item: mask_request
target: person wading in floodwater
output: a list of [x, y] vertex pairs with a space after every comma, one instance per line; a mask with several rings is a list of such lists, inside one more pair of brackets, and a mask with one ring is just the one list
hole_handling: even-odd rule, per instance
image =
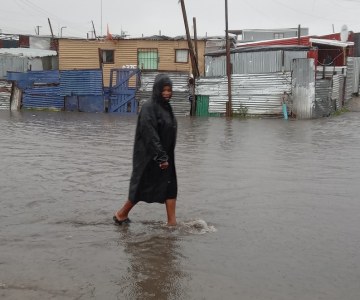
[[160, 203], [165, 204], [167, 215], [167, 225], [176, 225], [176, 216], [175, 212], [177, 193], [177, 181], [174, 152], [175, 148], [177, 132], [177, 122], [169, 102], [172, 96], [172, 82], [168, 76], [163, 74], [158, 74], [155, 79], [151, 98], [144, 103], [139, 114], [137, 123], [133, 153], [133, 168], [130, 182], [128, 199], [120, 210], [117, 211], [113, 217], [115, 224], [119, 225], [130, 222], [128, 215], [131, 210], [140, 200], [149, 203]]

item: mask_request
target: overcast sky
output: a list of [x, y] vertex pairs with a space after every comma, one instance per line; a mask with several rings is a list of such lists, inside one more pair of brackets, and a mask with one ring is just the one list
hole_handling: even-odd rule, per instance
[[[94, 22], [96, 33], [106, 35], [107, 24], [111, 33], [120, 35], [122, 30], [132, 37], [147, 36], [159, 34], [170, 36], [185, 35], [181, 7], [177, 0], [0, 0], [0, 30], [4, 33], [35, 34], [35, 28], [39, 26], [40, 35], [50, 35], [50, 29], [48, 21], [49, 17], [55, 35], [59, 35], [62, 30], [63, 36], [85, 37], [92, 29], [92, 21]], [[336, 32], [340, 32], [342, 25], [347, 25], [348, 29], [360, 33], [360, 0], [228, 0], [229, 29], [238, 29], [283, 28], [300, 26], [309, 28], [309, 34], [328, 34], [333, 32], [333, 25]], [[185, 0], [188, 19], [191, 31], [194, 16], [196, 20], [198, 36], [209, 36], [224, 35], [225, 27], [225, 0]]]

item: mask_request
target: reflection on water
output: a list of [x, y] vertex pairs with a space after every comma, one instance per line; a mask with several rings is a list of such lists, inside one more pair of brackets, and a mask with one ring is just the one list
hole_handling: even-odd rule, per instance
[[0, 299], [227, 299], [288, 300], [337, 299], [356, 300], [360, 298], [359, 275], [360, 263], [359, 202], [360, 186], [360, 119], [358, 113], [347, 113], [337, 117], [306, 121], [254, 119], [249, 120], [214, 118], [178, 118], [179, 127], [176, 154], [179, 188], [177, 208], [178, 227], [170, 229], [165, 226], [166, 214], [164, 205], [139, 203], [132, 212], [130, 226], [115, 227], [111, 216], [126, 200], [131, 169], [132, 147], [137, 117], [111, 114], [57, 113], [28, 111], [11, 113], [0, 111]]
[[[180, 260], [182, 257], [181, 248], [177, 240], [178, 238], [171, 230], [160, 225], [156, 228], [152, 227], [151, 234], [144, 232], [142, 234], [136, 233], [131, 230], [131, 226], [122, 227], [119, 231], [120, 235], [119, 244], [124, 247], [124, 251], [128, 254], [130, 265], [128, 269], [128, 274], [122, 276], [119, 285], [122, 286], [120, 295], [127, 299], [190, 299], [183, 285], [186, 275], [182, 270]], [[145, 225], [150, 226], [150, 224]]]

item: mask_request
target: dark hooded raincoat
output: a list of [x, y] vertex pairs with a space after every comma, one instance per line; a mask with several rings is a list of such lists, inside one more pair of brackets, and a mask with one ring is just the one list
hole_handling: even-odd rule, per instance
[[[133, 153], [133, 169], [130, 182], [129, 191], [129, 200], [134, 204], [140, 201], [151, 203], [155, 202], [160, 203], [164, 203], [166, 199], [172, 199], [177, 197], [177, 182], [174, 153], [176, 141], [177, 129], [177, 123], [170, 104], [161, 96], [164, 85], [172, 87], [172, 83], [169, 77], [163, 74], [159, 74], [155, 80], [151, 99], [144, 103], [139, 114], [137, 123]], [[168, 161], [169, 167], [163, 170], [160, 167], [160, 163]]]

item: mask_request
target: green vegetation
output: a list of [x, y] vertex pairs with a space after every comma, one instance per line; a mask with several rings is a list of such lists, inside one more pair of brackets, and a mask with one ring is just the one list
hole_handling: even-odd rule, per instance
[[248, 116], [248, 108], [245, 106], [241, 104], [240, 105], [239, 109], [237, 109], [237, 110], [233, 112], [233, 116], [236, 117], [243, 118], [247, 118]]
[[349, 112], [349, 109], [345, 107], [343, 107], [340, 109], [335, 111], [330, 115], [333, 116], [338, 116], [344, 113]]

